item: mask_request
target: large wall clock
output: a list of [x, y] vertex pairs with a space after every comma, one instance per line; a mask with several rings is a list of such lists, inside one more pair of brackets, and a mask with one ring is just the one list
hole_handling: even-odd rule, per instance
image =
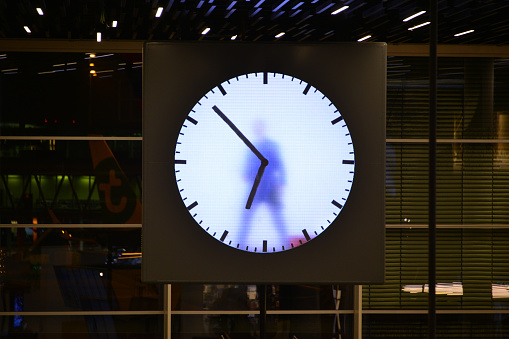
[[143, 190], [142, 269], [143, 279], [148, 282], [191, 283], [316, 283], [375, 283], [384, 281], [385, 194], [385, 123], [386, 47], [384, 43], [330, 44], [278, 44], [223, 42], [147, 42], [144, 47], [143, 100]]
[[175, 149], [175, 174], [178, 187], [184, 205], [199, 226], [218, 241], [239, 250], [260, 253], [271, 253], [293, 249], [312, 240], [323, 232], [338, 216], [348, 199], [354, 178], [355, 158], [352, 137], [341, 111], [319, 89], [303, 80], [285, 74], [265, 72], [238, 75], [219, 84], [205, 94], [194, 106], [181, 127]]

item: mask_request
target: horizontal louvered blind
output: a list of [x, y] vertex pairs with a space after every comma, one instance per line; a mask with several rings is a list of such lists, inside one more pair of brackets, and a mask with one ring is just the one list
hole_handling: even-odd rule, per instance
[[[509, 60], [441, 58], [439, 62], [438, 92], [437, 201], [437, 224], [451, 228], [439, 228], [437, 238], [437, 282], [441, 284], [437, 290], [437, 305], [439, 309], [482, 309], [509, 308], [509, 299], [505, 294], [509, 285], [509, 144], [503, 143], [509, 139]], [[363, 290], [363, 308], [368, 309], [427, 309], [428, 295], [424, 288], [428, 278], [428, 229], [411, 226], [425, 226], [428, 222], [428, 107], [428, 79], [426, 58], [393, 57], [388, 59], [387, 108], [387, 142], [386, 209], [386, 222], [389, 227], [386, 232], [386, 284], [365, 286]]]
[[[437, 282], [446, 289], [437, 288], [437, 308], [442, 309], [476, 309], [509, 308], [509, 293], [505, 296], [492, 294], [497, 288], [509, 287], [509, 229], [439, 229], [437, 233]], [[386, 236], [386, 284], [365, 286], [363, 290], [363, 308], [368, 309], [427, 309], [428, 295], [424, 288], [428, 278], [427, 239], [427, 229], [387, 229]], [[442, 291], [449, 294], [440, 294]]]

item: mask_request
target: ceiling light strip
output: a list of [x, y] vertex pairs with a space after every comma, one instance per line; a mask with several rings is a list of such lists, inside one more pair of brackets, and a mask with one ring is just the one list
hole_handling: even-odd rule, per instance
[[406, 22], [411, 20], [419, 16], [424, 14], [425, 13], [427, 12], [425, 11], [421, 11], [419, 12], [414, 14], [402, 20], [404, 21], [402, 22]]
[[334, 15], [339, 14], [339, 13], [344, 11], [350, 7], [348, 6], [342, 6], [342, 7], [332, 12], [331, 15]]
[[430, 24], [429, 20], [428, 22], [425, 22], [415, 26], [409, 28], [407, 29], [411, 31], [425, 26], [426, 26]]
[[473, 32], [474, 32], [473, 28], [472, 30], [468, 30], [460, 33], [454, 34], [455, 37], [458, 37], [464, 35], [469, 34]]
[[276, 12], [289, 2], [289, 0], [283, 0], [279, 5], [272, 10], [272, 12]]

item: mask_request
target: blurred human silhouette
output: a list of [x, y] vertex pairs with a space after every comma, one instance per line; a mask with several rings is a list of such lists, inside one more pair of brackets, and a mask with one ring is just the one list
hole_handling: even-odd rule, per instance
[[[247, 239], [251, 233], [253, 225], [255, 227], [254, 229], [259, 230], [261, 225], [254, 225], [253, 224], [253, 217], [262, 205], [266, 206], [270, 212], [273, 223], [277, 229], [278, 234], [283, 241], [286, 237], [286, 227], [283, 214], [282, 190], [285, 183], [285, 172], [278, 144], [267, 136], [266, 124], [262, 121], [255, 121], [253, 128], [255, 138], [253, 143], [257, 149], [268, 161], [268, 165], [265, 170], [256, 192], [253, 202], [250, 209], [245, 209], [243, 213], [241, 232], [243, 239]], [[250, 151], [247, 157], [243, 177], [247, 184], [251, 188], [254, 182], [261, 163], [254, 153]]]

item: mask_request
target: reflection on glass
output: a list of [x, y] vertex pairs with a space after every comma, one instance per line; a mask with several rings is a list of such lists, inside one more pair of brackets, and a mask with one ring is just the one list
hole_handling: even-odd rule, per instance
[[6, 316], [2, 318], [2, 327], [0, 334], [3, 338], [80, 338], [105, 338], [112, 339], [116, 338], [143, 339], [164, 339], [163, 321], [163, 317], [159, 315], [114, 316], [110, 315], [85, 315], [80, 316], [70, 315], [64, 316], [24, 316], [19, 326], [15, 326], [16, 320], [16, 316]]
[[4, 311], [106, 311], [161, 310], [160, 286], [141, 283], [140, 255], [133, 255], [140, 252], [140, 240], [141, 234], [139, 229], [127, 230], [93, 229], [1, 228], [0, 233], [0, 279], [2, 291], [0, 301]]
[[10, 140], [3, 143], [0, 149], [0, 159], [2, 174], [0, 178], [0, 223], [9, 224], [13, 222], [21, 224], [72, 223], [118, 223], [141, 224], [141, 203], [139, 197], [141, 193], [141, 142], [129, 141], [107, 143], [103, 140], [83, 141], [55, 141], [55, 150], [48, 149], [46, 141], [28, 141]]

